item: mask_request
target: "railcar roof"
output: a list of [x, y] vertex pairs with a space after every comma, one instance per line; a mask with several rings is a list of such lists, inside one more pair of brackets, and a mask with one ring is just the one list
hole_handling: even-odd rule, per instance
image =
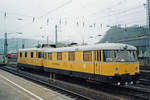
[[42, 51], [42, 48], [28, 48], [24, 49], [19, 49], [19, 53], [21, 50], [21, 52], [26, 51]]
[[100, 43], [102, 44], [89, 45], [83, 46], [69, 47], [55, 48], [46, 48], [42, 50], [45, 52], [58, 52], [73, 51], [83, 51], [98, 50], [112, 50], [110, 49], [117, 50], [124, 50], [122, 49], [127, 48], [127, 50], [137, 50], [136, 47], [126, 44], [116, 43]]

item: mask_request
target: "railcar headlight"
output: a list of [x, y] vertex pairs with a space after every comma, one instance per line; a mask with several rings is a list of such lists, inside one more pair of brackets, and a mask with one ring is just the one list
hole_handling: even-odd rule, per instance
[[136, 65], [136, 70], [138, 70], [138, 67]]
[[115, 69], [117, 72], [119, 68], [117, 67]]

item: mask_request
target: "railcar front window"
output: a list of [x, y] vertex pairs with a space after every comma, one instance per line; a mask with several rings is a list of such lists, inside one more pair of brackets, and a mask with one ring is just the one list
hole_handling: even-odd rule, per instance
[[126, 61], [125, 51], [121, 50], [115, 50], [114, 53], [114, 57], [115, 61], [117, 61], [121, 62]]
[[133, 61], [137, 61], [137, 56], [136, 51], [127, 51], [127, 52], [128, 61], [135, 62]]
[[123, 62], [132, 62], [137, 61], [136, 52], [136, 51], [127, 50], [127, 52], [126, 52], [123, 50], [114, 50], [114, 61]]

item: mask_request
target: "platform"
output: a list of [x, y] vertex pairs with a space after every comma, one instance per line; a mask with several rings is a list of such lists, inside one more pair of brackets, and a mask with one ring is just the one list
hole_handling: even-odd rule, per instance
[[10, 73], [6, 72], [2, 70], [0, 70], [0, 100], [72, 100], [72, 99], [66, 96], [56, 92], [37, 84], [22, 78], [14, 75]]

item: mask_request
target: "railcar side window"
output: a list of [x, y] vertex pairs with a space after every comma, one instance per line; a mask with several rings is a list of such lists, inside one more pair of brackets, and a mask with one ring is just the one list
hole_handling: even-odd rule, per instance
[[42, 58], [42, 52], [38, 52], [38, 58]]
[[68, 53], [69, 61], [74, 61], [75, 59], [75, 52], [70, 52]]
[[31, 58], [33, 58], [33, 52], [31, 52]]
[[25, 57], [27, 57], [27, 52], [25, 52]]
[[83, 61], [92, 61], [92, 52], [90, 51], [84, 51], [83, 54]]
[[126, 52], [123, 50], [114, 50], [114, 57], [115, 61], [117, 61], [121, 62], [126, 61]]
[[104, 50], [103, 55], [103, 60], [107, 62], [112, 62], [112, 50]]
[[97, 51], [97, 61], [101, 61], [101, 51]]
[[44, 55], [44, 59], [47, 59], [47, 53], [45, 51]]
[[101, 59], [101, 50], [97, 50], [99, 51], [94, 51], [94, 59], [95, 61], [99, 61], [100, 63]]
[[20, 52], [20, 57], [22, 57], [22, 52]]
[[62, 60], [62, 52], [58, 52], [57, 55], [57, 60]]
[[52, 53], [48, 53], [48, 59], [51, 60], [52, 60]]

